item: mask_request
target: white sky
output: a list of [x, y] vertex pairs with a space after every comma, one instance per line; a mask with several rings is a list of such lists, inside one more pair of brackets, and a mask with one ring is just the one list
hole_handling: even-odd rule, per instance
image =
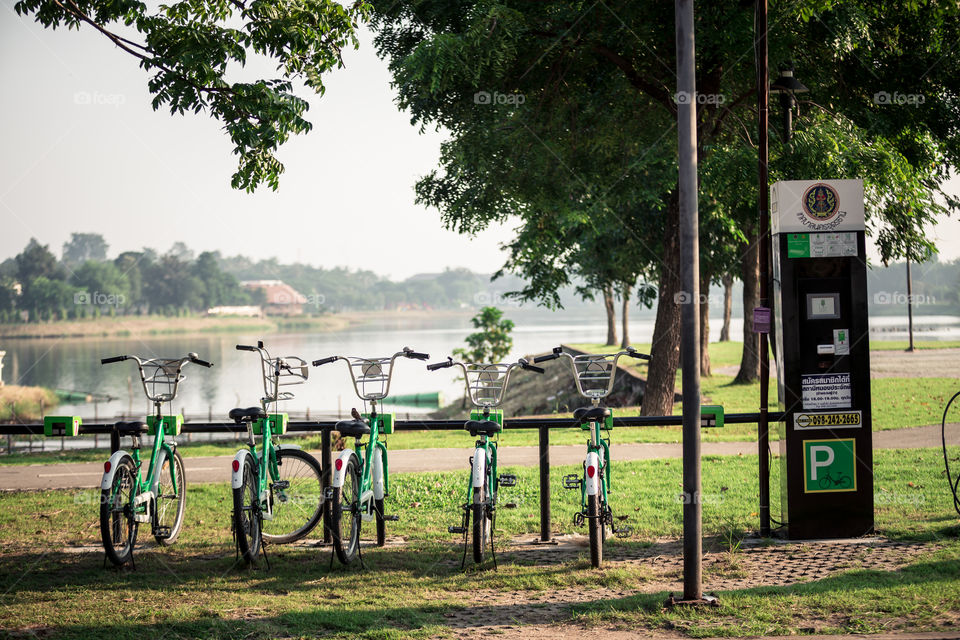
[[[413, 183], [437, 165], [442, 134], [430, 131], [422, 135], [396, 107], [386, 64], [377, 58], [366, 33], [359, 51], [346, 52], [347, 69], [329, 74], [324, 98], [301, 93], [312, 104], [307, 116], [315, 128], [307, 136], [294, 136], [278, 154], [286, 168], [277, 193], [263, 187], [253, 195], [231, 189], [228, 182], [236, 166], [230, 143], [215, 121], [204, 115], [175, 116], [151, 110], [146, 76], [132, 59], [90, 29], [49, 31], [14, 14], [12, 0], [0, 0], [0, 220], [0, 260], [17, 254], [33, 236], [59, 254], [71, 231], [101, 233], [111, 246], [111, 254], [148, 245], [162, 252], [181, 239], [196, 251], [219, 250], [225, 255], [276, 256], [283, 262], [299, 261], [326, 267], [364, 268], [395, 278], [459, 266], [490, 273], [504, 262], [498, 245], [513, 238], [509, 225], [491, 229], [473, 240], [441, 229], [438, 212], [414, 204]], [[955, 218], [933, 229], [944, 258], [960, 257], [960, 223]], [[960, 192], [960, 180], [952, 181], [952, 192]]]

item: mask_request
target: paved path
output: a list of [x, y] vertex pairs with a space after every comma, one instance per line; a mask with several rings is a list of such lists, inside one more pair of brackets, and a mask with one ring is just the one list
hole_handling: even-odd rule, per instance
[[[87, 488], [98, 487], [102, 472], [102, 462], [0, 466], [0, 490], [30, 489]], [[471, 452], [464, 449], [444, 448], [440, 449], [396, 450], [390, 452], [389, 463], [391, 473], [455, 470], [465, 469]], [[874, 448], [912, 448], [941, 446], [940, 425], [874, 432]], [[229, 482], [232, 456], [185, 457], [186, 475], [190, 483]], [[620, 444], [614, 443], [613, 451], [614, 459], [619, 461], [682, 457], [681, 445], [654, 443]], [[538, 448], [534, 446], [520, 447], [500, 447], [500, 466], [537, 466], [539, 458]], [[757, 453], [756, 442], [715, 442], [702, 444], [703, 455], [748, 455]], [[555, 445], [550, 448], [551, 465], [576, 464], [583, 459], [584, 449], [583, 445]], [[319, 458], [320, 452], [312, 452]]]

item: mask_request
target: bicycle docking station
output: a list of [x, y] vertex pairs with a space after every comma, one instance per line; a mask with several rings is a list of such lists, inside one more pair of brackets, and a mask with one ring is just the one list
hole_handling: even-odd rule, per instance
[[774, 345], [777, 370], [779, 407], [782, 414], [779, 430], [781, 454], [781, 500], [784, 536], [789, 539], [838, 538], [858, 537], [873, 531], [873, 488], [872, 433], [863, 184], [860, 180], [780, 181], [771, 186]]

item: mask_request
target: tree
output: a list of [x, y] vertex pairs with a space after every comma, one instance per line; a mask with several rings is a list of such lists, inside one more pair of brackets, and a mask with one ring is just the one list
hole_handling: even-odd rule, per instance
[[71, 266], [81, 264], [89, 260], [100, 261], [106, 260], [107, 252], [109, 246], [100, 234], [92, 233], [71, 233], [71, 239], [63, 244], [62, 255], [62, 261], [66, 264]]
[[65, 319], [69, 309], [76, 311], [78, 305], [85, 304], [85, 292], [61, 280], [51, 279], [45, 276], [39, 276], [32, 281], [30, 288], [24, 290], [21, 306], [30, 312], [30, 319], [35, 322], [43, 320], [52, 320], [59, 314], [61, 319]]
[[[752, 61], [753, 3], [698, 7], [698, 96], [674, 96], [673, 10], [669, 3], [617, 2], [591, 6], [551, 1], [534, 6], [507, 1], [449, 4], [442, 2], [374, 3], [378, 52], [389, 59], [401, 106], [410, 110], [416, 123], [443, 125], [453, 136], [442, 148], [441, 171], [427, 176], [416, 186], [421, 201], [438, 207], [449, 227], [468, 234], [511, 213], [525, 221], [521, 234], [550, 217], [580, 216], [592, 220], [641, 202], [657, 214], [647, 225], [622, 224], [621, 232], [636, 233], [653, 252], [660, 293], [644, 413], [670, 413], [679, 349], [679, 299], [676, 178], [672, 137], [659, 141], [673, 126], [676, 99], [697, 99], [698, 155], [704, 167], [717, 156], [752, 157], [751, 179], [755, 174], [756, 75]], [[948, 97], [957, 94], [960, 67], [948, 47], [960, 34], [957, 5], [920, 6], [914, 3], [814, 0], [778, 5], [771, 17], [771, 60], [782, 61], [799, 51], [806, 81], [829, 100], [803, 102], [805, 119], [829, 121], [826, 133], [811, 127], [827, 154], [819, 159], [803, 153], [789, 155], [808, 166], [856, 164], [857, 156], [844, 151], [859, 144], [866, 157], [872, 144], [883, 167], [866, 167], [867, 171], [906, 178], [873, 182], [871, 202], [940, 190], [946, 167], [960, 160], [960, 143], [950, 128], [960, 115], [960, 104]], [[703, 194], [717, 201], [721, 215], [732, 216], [748, 255], [756, 256], [756, 182], [738, 182], [736, 190], [724, 191], [703, 177]], [[927, 97], [921, 108], [907, 112], [880, 108], [874, 97], [878, 81]], [[530, 265], [543, 260], [546, 272], [575, 264], [569, 254], [548, 249], [524, 248]], [[757, 358], [748, 321], [741, 373], [749, 372]], [[746, 286], [744, 302], [750, 313], [756, 304], [753, 287]], [[873, 208], [872, 228], [883, 227], [882, 208]], [[619, 183], [609, 171], [615, 165], [628, 168]], [[651, 169], [658, 164], [669, 166], [668, 181]], [[737, 238], [717, 237], [715, 243], [735, 243]], [[744, 260], [745, 279], [756, 268]], [[921, 79], [908, 69], [929, 69]], [[631, 153], [630, 144], [636, 142], [643, 153]]]
[[126, 306], [130, 301], [130, 283], [125, 274], [112, 263], [87, 260], [74, 273], [71, 278], [71, 284], [88, 293], [90, 303], [97, 305], [108, 304], [115, 309]]
[[513, 343], [510, 333], [515, 326], [511, 320], [503, 318], [503, 311], [495, 307], [484, 307], [471, 321], [474, 328], [480, 330], [466, 337], [467, 348], [454, 349], [453, 354], [471, 363], [498, 363], [509, 354]]
[[[322, 73], [342, 65], [341, 52], [346, 45], [357, 46], [356, 24], [368, 11], [362, 0], [345, 7], [334, 0], [198, 0], [194, 2], [155, 5], [132, 1], [86, 0], [19, 0], [14, 7], [19, 15], [32, 16], [46, 28], [78, 28], [89, 25], [120, 50], [132, 56], [150, 76], [148, 83], [154, 109], [169, 108], [171, 114], [205, 111], [223, 124], [240, 162], [232, 181], [233, 187], [251, 191], [264, 182], [276, 190], [283, 167], [274, 154], [290, 135], [308, 132], [313, 126], [303, 117], [309, 104], [293, 93], [294, 80], [321, 94], [324, 90]], [[280, 78], [237, 80], [239, 70], [251, 55], [265, 56], [278, 65]]]
[[62, 280], [64, 276], [63, 272], [57, 263], [56, 257], [49, 250], [49, 245], [40, 245], [36, 239], [31, 238], [26, 248], [19, 254], [15, 258], [17, 270], [17, 277], [26, 293], [36, 278], [43, 277], [52, 280]]

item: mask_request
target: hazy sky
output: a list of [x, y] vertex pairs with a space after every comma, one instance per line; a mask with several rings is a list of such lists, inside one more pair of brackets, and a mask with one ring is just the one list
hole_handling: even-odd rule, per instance
[[[163, 252], [180, 239], [197, 251], [219, 250], [226, 255], [271, 256], [323, 266], [363, 267], [395, 279], [457, 265], [488, 273], [501, 266], [504, 258], [497, 245], [511, 238], [509, 225], [492, 229], [473, 240], [441, 229], [438, 212], [414, 204], [413, 183], [437, 164], [442, 133], [420, 133], [396, 107], [387, 66], [376, 57], [366, 32], [359, 50], [345, 53], [346, 69], [329, 74], [324, 98], [302, 93], [312, 104], [307, 116], [315, 128], [307, 136], [294, 136], [278, 154], [286, 168], [277, 193], [263, 187], [253, 195], [230, 189], [229, 182], [236, 165], [230, 142], [213, 119], [203, 115], [174, 116], [152, 110], [145, 75], [134, 60], [90, 29], [49, 31], [14, 14], [12, 0], [0, 0], [0, 150], [0, 260], [17, 254], [33, 236], [59, 254], [63, 242], [75, 231], [102, 233], [111, 246], [111, 254], [148, 245]], [[960, 224], [955, 218], [935, 229], [944, 258], [960, 257]], [[951, 190], [960, 192], [960, 181], [954, 180]], [[270, 67], [261, 71], [273, 78]]]

